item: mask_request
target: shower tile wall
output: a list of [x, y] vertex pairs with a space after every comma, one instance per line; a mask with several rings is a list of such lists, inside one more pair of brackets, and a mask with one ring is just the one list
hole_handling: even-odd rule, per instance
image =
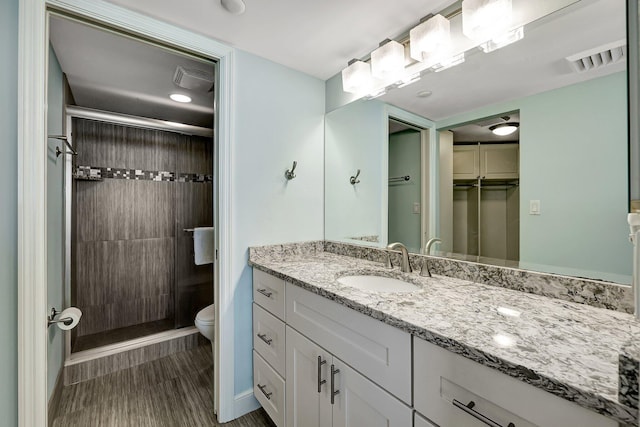
[[[212, 182], [183, 182], [136, 179], [133, 172], [126, 180], [123, 175], [98, 181], [76, 180], [74, 196], [74, 230], [72, 254], [74, 265], [72, 276], [72, 301], [84, 312], [75, 338], [163, 319], [173, 319], [176, 327], [191, 325], [198, 309], [213, 302], [212, 265], [198, 266], [193, 265], [192, 235], [182, 229], [212, 225]], [[164, 131], [147, 130], [82, 119], [74, 119], [74, 142], [79, 153], [74, 162], [75, 166], [173, 172], [176, 179], [182, 174], [212, 174], [212, 145], [210, 139], [186, 136]]]

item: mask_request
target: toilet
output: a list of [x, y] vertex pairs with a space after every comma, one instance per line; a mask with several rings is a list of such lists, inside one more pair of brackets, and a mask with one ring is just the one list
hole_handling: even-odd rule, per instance
[[213, 343], [215, 334], [215, 307], [213, 303], [198, 312], [195, 319], [195, 325], [201, 334]]

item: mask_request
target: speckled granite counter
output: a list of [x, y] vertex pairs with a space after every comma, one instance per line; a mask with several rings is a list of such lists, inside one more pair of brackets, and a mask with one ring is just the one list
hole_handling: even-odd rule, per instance
[[[454, 352], [616, 420], [624, 424], [637, 425], [637, 409], [633, 408], [633, 398], [623, 397], [619, 399], [618, 380], [621, 349], [640, 336], [640, 324], [633, 316], [623, 313], [444, 276], [422, 277], [416, 273], [404, 274], [397, 269], [387, 270], [381, 263], [324, 252], [323, 242], [314, 242], [307, 245], [279, 245], [272, 248], [250, 248], [250, 265], [282, 279]], [[363, 272], [400, 278], [420, 286], [420, 290], [408, 293], [385, 293], [365, 291], [345, 286], [336, 281], [339, 276]], [[636, 359], [630, 358], [625, 375], [630, 378], [638, 364]], [[628, 353], [640, 352], [637, 347], [631, 346]]]

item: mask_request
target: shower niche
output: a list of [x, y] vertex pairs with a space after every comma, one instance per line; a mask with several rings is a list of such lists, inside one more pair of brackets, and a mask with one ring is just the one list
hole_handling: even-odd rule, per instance
[[193, 229], [197, 227], [213, 227], [213, 141], [211, 137], [193, 135], [165, 130], [133, 126], [89, 118], [73, 117], [72, 122], [73, 143], [78, 153], [72, 163], [71, 208], [71, 302], [83, 311], [83, 320], [72, 333], [70, 349], [73, 353], [192, 325], [198, 310], [213, 303], [213, 264], [194, 265]]

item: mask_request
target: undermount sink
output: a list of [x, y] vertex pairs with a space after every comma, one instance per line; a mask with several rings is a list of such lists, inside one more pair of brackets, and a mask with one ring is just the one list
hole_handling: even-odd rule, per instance
[[337, 281], [342, 284], [351, 287], [369, 291], [394, 293], [399, 292], [412, 292], [417, 291], [421, 288], [416, 285], [394, 278], [371, 275], [350, 275], [338, 278]]

